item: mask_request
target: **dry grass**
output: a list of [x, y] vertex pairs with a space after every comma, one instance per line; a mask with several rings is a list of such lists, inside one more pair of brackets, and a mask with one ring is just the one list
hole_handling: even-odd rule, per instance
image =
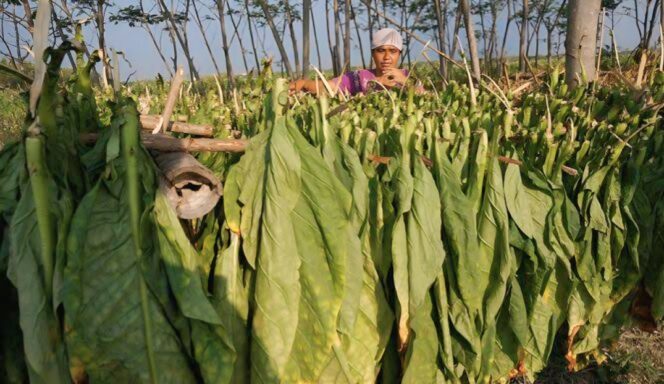
[[664, 384], [664, 329], [661, 325], [658, 330], [650, 333], [635, 329], [624, 333], [612, 348], [606, 352], [609, 357], [609, 361], [605, 368], [603, 373], [609, 383], [642, 384]]
[[0, 88], [0, 148], [8, 142], [17, 139], [19, 136], [20, 132], [27, 109], [26, 108], [26, 103], [18, 90], [10, 88]]
[[593, 364], [578, 372], [568, 372], [566, 368], [567, 362], [561, 353], [554, 352], [546, 369], [539, 374], [534, 384], [664, 384], [664, 329], [661, 325], [658, 330], [652, 333], [642, 331], [638, 329], [629, 330], [622, 334], [617, 342], [610, 348], [604, 352], [608, 358], [601, 366]]

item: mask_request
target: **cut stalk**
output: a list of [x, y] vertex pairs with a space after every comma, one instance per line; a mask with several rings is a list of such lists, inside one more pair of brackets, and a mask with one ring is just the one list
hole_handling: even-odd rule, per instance
[[55, 241], [54, 230], [54, 225], [51, 219], [49, 209], [50, 203], [49, 199], [48, 174], [45, 158], [45, 152], [43, 138], [40, 133], [33, 134], [25, 140], [27, 165], [30, 175], [30, 181], [33, 197], [39, 235], [41, 252], [41, 258], [44, 274], [43, 279], [45, 294], [48, 301], [52, 298], [53, 275], [54, 265], [53, 258]]
[[133, 102], [127, 100], [122, 112], [125, 122], [122, 127], [121, 136], [122, 151], [125, 164], [126, 199], [129, 209], [133, 244], [136, 257], [136, 266], [140, 292], [141, 306], [144, 328], [144, 336], [151, 384], [155, 384], [157, 380], [157, 370], [153, 350], [152, 325], [149, 312], [148, 293], [141, 266], [143, 262], [142, 248], [140, 230], [140, 221], [142, 212], [139, 169], [138, 154], [141, 150], [139, 142], [139, 121], [137, 112]]

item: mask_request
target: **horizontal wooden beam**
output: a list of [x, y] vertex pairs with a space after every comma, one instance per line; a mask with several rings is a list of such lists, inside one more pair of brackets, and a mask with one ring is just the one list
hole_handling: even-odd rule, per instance
[[[219, 152], [240, 153], [244, 152], [247, 141], [240, 139], [222, 139], [200, 138], [176, 138], [166, 134], [154, 134], [143, 132], [141, 134], [141, 141], [144, 146], [149, 149], [165, 152]], [[91, 144], [97, 141], [100, 134], [92, 133], [81, 134], [80, 139], [82, 143]]]
[[[212, 137], [214, 129], [213, 125], [202, 125], [192, 124], [184, 122], [174, 121], [171, 120], [166, 128], [166, 131], [189, 134], [197, 136]], [[161, 118], [159, 115], [140, 115], [140, 122], [143, 129], [152, 131], [158, 124]]]

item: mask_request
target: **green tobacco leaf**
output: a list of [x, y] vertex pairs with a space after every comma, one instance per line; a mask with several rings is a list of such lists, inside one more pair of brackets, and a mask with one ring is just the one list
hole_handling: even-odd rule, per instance
[[[25, 188], [10, 223], [10, 251], [7, 275], [17, 291], [20, 314], [20, 323], [24, 341], [23, 345], [30, 381], [34, 383], [66, 383], [70, 381], [66, 358], [65, 346], [60, 335], [60, 324], [55, 314], [55, 309], [47, 292], [51, 292], [53, 288], [44, 289], [43, 269], [40, 245], [42, 241], [40, 234], [32, 189], [29, 184]], [[48, 188], [48, 205], [51, 218], [57, 217], [59, 205], [54, 194], [58, 190], [51, 179]]]
[[452, 252], [449, 256], [453, 265], [460, 296], [471, 315], [480, 314], [482, 310], [482, 301], [485, 290], [489, 282], [490, 270], [490, 262], [471, 255], [479, 255], [476, 213], [471, 210], [473, 205], [463, 193], [458, 176], [453, 169], [452, 165], [444, 154], [437, 153], [436, 164], [437, 180], [443, 215], [443, 229]]
[[[236, 356], [230, 334], [234, 332], [240, 332], [244, 330], [228, 328], [230, 324], [223, 322], [207, 296], [207, 277], [199, 261], [201, 257], [190, 243], [180, 224], [178, 217], [162, 191], [158, 190], [155, 197], [154, 216], [157, 243], [159, 252], [167, 273], [169, 285], [175, 297], [179, 309], [186, 318], [190, 319], [192, 326], [192, 340], [194, 351], [194, 357], [206, 382], [231, 383], [233, 375], [233, 366]], [[236, 312], [230, 312], [224, 315], [232, 315]]]
[[[249, 293], [243, 277], [244, 269], [241, 262], [240, 249], [240, 236], [231, 232], [230, 245], [218, 256], [213, 277], [213, 294], [211, 299], [219, 316], [230, 339], [235, 355], [232, 378], [230, 382], [240, 384], [249, 382], [250, 368], [249, 364], [250, 330], [248, 326], [249, 304]], [[212, 367], [219, 367], [218, 363], [210, 361]]]
[[439, 350], [438, 337], [434, 321], [432, 317], [433, 313], [433, 309], [431, 299], [431, 295], [427, 294], [421, 304], [419, 311], [412, 316], [410, 320], [410, 325], [412, 329], [412, 336], [405, 357], [406, 364], [401, 383], [436, 383], [438, 378], [442, 375], [441, 368], [437, 365], [440, 359], [438, 354]]
[[[404, 382], [415, 382], [422, 380], [428, 382], [423, 375], [428, 374], [433, 379], [437, 371], [436, 367], [438, 346], [434, 323], [431, 318], [432, 306], [429, 292], [441, 269], [445, 257], [445, 253], [440, 235], [442, 224], [439, 194], [432, 176], [420, 159], [414, 161], [414, 174], [412, 178], [412, 192], [400, 195], [407, 198], [412, 196], [412, 202], [403, 204], [400, 199], [399, 205], [409, 207], [409, 211], [403, 212], [395, 227], [392, 250], [393, 254], [394, 284], [399, 302], [400, 314], [398, 331], [401, 345], [406, 348], [406, 357], [404, 363]], [[399, 174], [409, 173], [408, 168], [402, 167]]]
[[[333, 356], [333, 347], [340, 348], [337, 332], [337, 323], [344, 293], [344, 276], [351, 231], [349, 216], [350, 196], [341, 183], [337, 181], [319, 154], [304, 139], [299, 132], [286, 125], [283, 118], [277, 118], [269, 132], [264, 144], [253, 147], [251, 151], [262, 153], [261, 157], [266, 159], [263, 176], [264, 182], [254, 183], [256, 196], [246, 193], [242, 183], [240, 200], [247, 201], [264, 200], [258, 229], [250, 227], [242, 233], [257, 231], [260, 244], [249, 244], [255, 237], [244, 237], [244, 245], [257, 250], [253, 308], [251, 357], [252, 361], [252, 381], [265, 382], [299, 380], [315, 381]], [[247, 153], [249, 159], [256, 154]]]
[[[105, 175], [81, 201], [72, 219], [68, 240], [63, 293], [66, 329], [66, 339], [73, 380], [151, 382], [194, 382], [196, 375], [193, 371], [190, 359], [175, 327], [183, 321], [170, 297], [157, 244], [153, 242], [154, 224], [150, 211], [156, 186], [153, 164], [138, 142], [139, 133], [137, 112], [131, 100], [123, 100], [116, 111], [121, 127], [122, 156], [108, 164]], [[113, 129], [121, 129], [117, 124]]]
[[264, 178], [251, 196], [243, 183], [241, 189], [247, 198], [240, 200], [247, 201], [257, 199], [264, 202], [262, 213], [254, 211], [251, 213], [260, 218], [260, 226], [252, 225], [241, 233], [249, 235], [256, 233], [261, 235], [244, 237], [244, 246], [258, 251], [255, 260], [256, 270], [255, 291], [253, 301], [255, 312], [252, 323], [252, 343], [251, 347], [252, 365], [251, 381], [268, 382], [277, 381], [284, 376], [287, 363], [289, 362], [296, 334], [301, 290], [299, 279], [301, 262], [298, 254], [291, 215], [299, 199], [301, 191], [301, 160], [294, 150], [284, 123], [282, 119], [277, 127], [270, 130], [264, 145], [254, 149], [262, 157], [271, 160], [264, 165], [264, 172], [257, 171], [257, 179]]
[[[20, 190], [22, 183], [24, 183], [27, 176], [25, 165], [25, 150], [21, 143], [17, 142], [6, 145], [0, 152], [0, 164], [4, 164], [0, 169], [0, 217], [4, 218], [8, 222], [16, 207], [20, 196]], [[0, 261], [0, 265], [4, 264]]]
[[[128, 207], [120, 197], [125, 187], [122, 179], [112, 179], [98, 184], [82, 200], [73, 218], [69, 240], [64, 299], [67, 329], [66, 337], [73, 375], [76, 380], [86, 377], [93, 381], [118, 381], [151, 382], [150, 373], [148, 369], [148, 349], [153, 351], [158, 369], [156, 379], [160, 382], [194, 382], [194, 376], [176, 332], [164, 315], [158, 300], [151, 291], [148, 297], [149, 324], [144, 321], [141, 306], [140, 283], [147, 277], [143, 265], [154, 265], [158, 260], [153, 248], [147, 240], [139, 260], [132, 241]], [[149, 346], [144, 333], [148, 329], [154, 338]]]

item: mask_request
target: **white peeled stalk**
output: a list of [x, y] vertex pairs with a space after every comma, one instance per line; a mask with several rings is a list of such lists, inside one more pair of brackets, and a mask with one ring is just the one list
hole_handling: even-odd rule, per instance
[[34, 79], [30, 89], [29, 108], [32, 117], [36, 117], [36, 108], [42, 89], [44, 78], [46, 71], [46, 65], [43, 60], [44, 52], [47, 47], [48, 43], [49, 24], [51, 15], [51, 5], [49, 0], [39, 0], [34, 26], [33, 39], [33, 46], [32, 50], [34, 57]]

